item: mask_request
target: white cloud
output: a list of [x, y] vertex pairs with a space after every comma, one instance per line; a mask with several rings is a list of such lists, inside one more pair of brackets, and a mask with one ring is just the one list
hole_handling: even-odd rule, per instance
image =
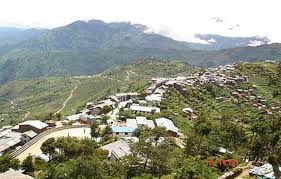
[[[15, 25], [45, 27], [51, 28], [67, 24], [76, 20], [100, 19], [107, 22], [116, 21], [130, 21], [134, 23], [139, 23], [147, 25], [154, 31], [167, 35], [179, 40], [196, 41], [193, 34], [198, 33], [212, 33], [230, 36], [254, 36], [252, 35], [266, 36], [275, 41], [281, 42], [281, 24], [279, 20], [281, 13], [279, 10], [281, 4], [280, 0], [185, 0], [117, 0], [45, 0], [12, 0], [4, 1], [0, 2], [0, 24], [5, 25]], [[209, 20], [213, 17], [217, 17], [222, 20], [218, 23]], [[240, 25], [232, 30], [228, 28], [238, 25]]]

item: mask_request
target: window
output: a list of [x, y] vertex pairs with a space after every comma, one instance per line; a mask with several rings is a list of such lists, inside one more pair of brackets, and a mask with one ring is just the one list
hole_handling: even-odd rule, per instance
[[125, 132], [125, 135], [128, 135], [128, 132]]

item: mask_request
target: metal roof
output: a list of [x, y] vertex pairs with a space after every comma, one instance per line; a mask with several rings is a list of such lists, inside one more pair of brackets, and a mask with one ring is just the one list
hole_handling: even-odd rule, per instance
[[143, 112], [152, 112], [154, 109], [156, 113], [160, 112], [160, 108], [155, 107], [141, 106], [138, 104], [132, 104], [130, 107], [131, 110]]
[[29, 121], [25, 121], [19, 124], [19, 126], [24, 125], [29, 125], [34, 127], [38, 129], [42, 129], [48, 126], [47, 124], [42, 122], [38, 120], [27, 120]]
[[104, 150], [108, 150], [109, 152], [109, 157], [112, 154], [118, 159], [127, 155], [130, 155], [131, 154], [129, 145], [127, 144], [128, 143], [122, 140], [120, 140], [115, 142], [114, 142], [101, 147]]
[[126, 127], [137, 128], [138, 128], [137, 122], [136, 119], [126, 119]]
[[26, 135], [31, 138], [35, 138], [33, 137], [37, 136], [37, 133], [33, 132], [35, 131], [29, 130], [31, 131], [27, 131], [22, 134], [22, 135]]
[[164, 127], [168, 130], [178, 133], [179, 129], [174, 125], [172, 121], [166, 118], [159, 118], [155, 120], [155, 121], [157, 125], [157, 126]]
[[137, 128], [127, 127], [112, 127], [112, 132], [114, 133], [118, 132], [123, 133], [127, 132], [130, 133], [134, 132], [136, 129]]

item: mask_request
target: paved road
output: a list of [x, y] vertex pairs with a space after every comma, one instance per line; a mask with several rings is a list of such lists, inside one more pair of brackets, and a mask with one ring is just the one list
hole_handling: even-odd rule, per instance
[[55, 137], [55, 138], [62, 137], [67, 137], [67, 136], [83, 138], [90, 138], [90, 128], [86, 127], [82, 127], [84, 128], [77, 128], [67, 129], [60, 131], [55, 132], [48, 135], [44, 137], [37, 142], [31, 146], [26, 150], [18, 156], [16, 158], [20, 160], [21, 161], [23, 161], [29, 154], [33, 156], [38, 156], [42, 154], [42, 152], [40, 148], [44, 141], [45, 141], [50, 138]]

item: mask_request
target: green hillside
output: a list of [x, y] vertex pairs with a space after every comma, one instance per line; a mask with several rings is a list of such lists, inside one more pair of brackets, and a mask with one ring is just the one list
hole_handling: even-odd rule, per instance
[[10, 82], [4, 85], [0, 86], [0, 119], [3, 119], [1, 125], [13, 124], [23, 119], [28, 112], [30, 112], [29, 118], [41, 118], [51, 112], [53, 113], [61, 109], [64, 102], [69, 96], [71, 91], [77, 86], [77, 89], [73, 92], [73, 96], [67, 103], [65, 107], [62, 111], [63, 114], [71, 114], [75, 113], [77, 108], [89, 101], [101, 99], [109, 95], [117, 92], [136, 91], [142, 91], [151, 77], [158, 76], [163, 76], [190, 73], [194, 68], [182, 62], [160, 61], [147, 61], [143, 60], [126, 66], [117, 66], [108, 70], [100, 75], [92, 76], [62, 77], [51, 77], [37, 78], [30, 80], [19, 80]]

